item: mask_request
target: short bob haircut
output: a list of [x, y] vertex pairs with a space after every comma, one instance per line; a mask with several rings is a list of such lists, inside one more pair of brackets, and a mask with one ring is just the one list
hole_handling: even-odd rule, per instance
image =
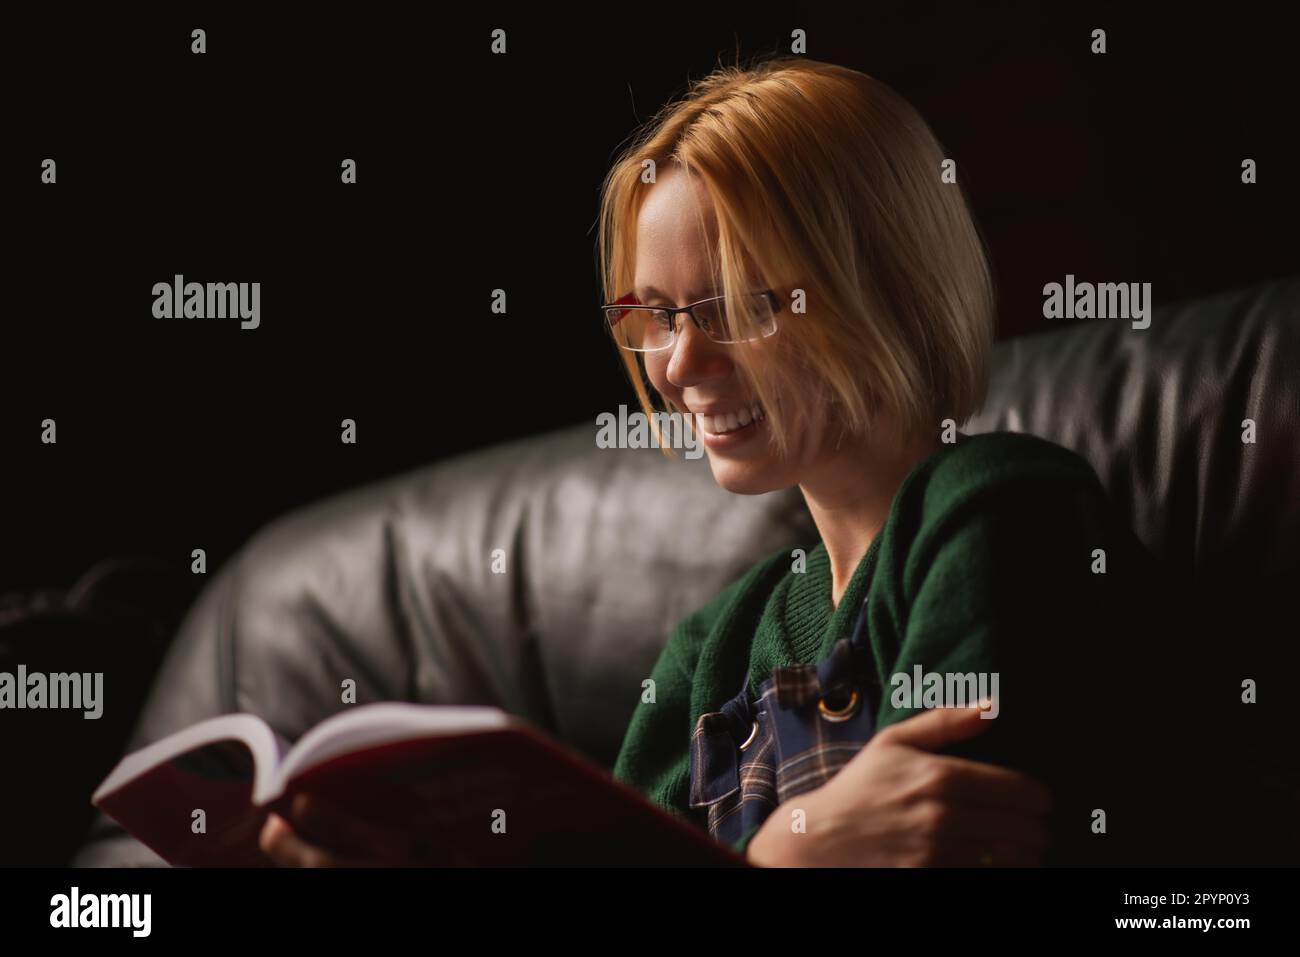
[[[614, 302], [634, 286], [636, 223], [656, 171], [674, 164], [703, 185], [716, 213], [718, 264], [710, 263], [733, 323], [753, 322], [736, 294], [766, 288], [782, 297], [776, 335], [759, 343], [777, 344], [760, 364], [752, 343], [731, 346], [742, 379], [767, 410], [778, 452], [786, 454], [792, 429], [821, 419], [838, 423], [843, 435], [868, 435], [877, 412], [890, 414], [903, 437], [937, 432], [946, 418], [962, 424], [984, 404], [995, 322], [993, 281], [981, 238], [960, 185], [944, 181], [944, 154], [932, 131], [908, 102], [883, 83], [850, 68], [787, 55], [767, 56], [747, 65], [721, 65], [656, 114], [621, 153], [602, 185], [598, 246], [605, 302]], [[662, 414], [655, 415], [637, 353], [622, 351], [621, 355], [643, 410], [658, 432]], [[664, 397], [668, 412], [683, 411]]]

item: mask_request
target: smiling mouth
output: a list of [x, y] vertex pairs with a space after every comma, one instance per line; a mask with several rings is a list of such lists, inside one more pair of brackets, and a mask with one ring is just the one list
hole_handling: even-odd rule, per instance
[[716, 435], [722, 435], [738, 431], [764, 419], [765, 413], [760, 403], [756, 402], [750, 406], [735, 412], [717, 415], [696, 414], [696, 419], [705, 432]]

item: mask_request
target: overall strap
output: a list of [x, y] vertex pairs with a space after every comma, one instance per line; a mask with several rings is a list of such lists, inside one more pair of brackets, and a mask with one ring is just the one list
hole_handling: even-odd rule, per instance
[[864, 597], [855, 620], [850, 639], [850, 644], [858, 651], [868, 654], [870, 650], [867, 638], [867, 611], [869, 595]]
[[848, 652], [853, 669], [857, 675], [871, 713], [876, 712], [880, 690], [874, 666], [874, 660], [869, 641], [867, 623], [868, 596], [864, 598], [857, 614], [849, 641]]

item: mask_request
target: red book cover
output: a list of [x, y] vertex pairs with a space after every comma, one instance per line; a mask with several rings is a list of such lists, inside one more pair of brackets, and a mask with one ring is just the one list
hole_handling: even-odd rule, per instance
[[258, 848], [257, 837], [269, 810], [283, 813], [297, 793], [308, 792], [359, 816], [405, 831], [437, 851], [433, 863], [448, 866], [744, 866], [746, 861], [700, 829], [674, 817], [546, 733], [495, 708], [384, 703], [359, 706], [323, 721], [291, 747], [256, 716], [241, 714], [210, 719], [126, 756], [98, 788], [91, 801], [173, 866], [268, 866], [272, 863]]

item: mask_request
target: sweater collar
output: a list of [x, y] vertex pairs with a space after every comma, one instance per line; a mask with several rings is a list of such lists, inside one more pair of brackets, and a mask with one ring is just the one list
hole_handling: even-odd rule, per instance
[[820, 541], [806, 555], [806, 570], [801, 573], [791, 571], [779, 582], [758, 627], [769, 632], [782, 650], [787, 664], [815, 662], [828, 653], [835, 640], [848, 635], [869, 587], [881, 537], [877, 534], [852, 575], [838, 605], [831, 604], [832, 578], [830, 561], [824, 542]]

